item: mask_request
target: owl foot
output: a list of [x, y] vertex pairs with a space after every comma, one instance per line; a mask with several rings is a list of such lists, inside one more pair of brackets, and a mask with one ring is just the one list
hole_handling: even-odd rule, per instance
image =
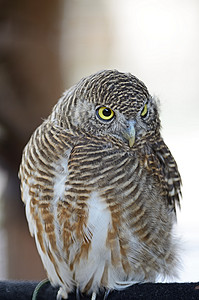
[[68, 299], [68, 294], [65, 290], [60, 287], [60, 288], [57, 294], [56, 300]]
[[97, 294], [94, 292], [93, 291], [91, 298], [91, 300], [96, 300], [96, 298]]
[[[110, 288], [109, 290], [105, 290], [107, 291], [105, 292], [103, 300], [106, 300], [107, 299], [110, 292]], [[96, 292], [93, 292], [91, 298], [91, 300], [96, 300], [97, 295]], [[77, 300], [79, 300], [78, 298]]]
[[105, 292], [103, 300], [106, 300], [107, 299], [109, 294], [111, 290], [109, 289], [107, 290], [105, 291], [107, 292]]
[[81, 296], [80, 295], [80, 290], [78, 286], [76, 288], [76, 300], [80, 300]]

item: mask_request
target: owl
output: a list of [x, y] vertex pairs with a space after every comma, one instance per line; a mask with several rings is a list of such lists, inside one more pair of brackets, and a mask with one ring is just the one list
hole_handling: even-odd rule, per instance
[[157, 101], [149, 93], [144, 83], [129, 73], [123, 73], [116, 70], [104, 70], [85, 78], [65, 92], [53, 109], [51, 114], [35, 131], [24, 149], [19, 174], [21, 182], [22, 199], [25, 204], [26, 214], [30, 232], [35, 239], [37, 248], [51, 284], [59, 287], [57, 299], [67, 299], [69, 293], [76, 288], [82, 293], [92, 294], [92, 299], [95, 300], [99, 291], [120, 290], [135, 283], [150, 282], [169, 276], [175, 276], [178, 262], [177, 243], [173, 235], [173, 226], [176, 220], [176, 208], [179, 204], [181, 192], [181, 180], [175, 160], [160, 134], [160, 122]]

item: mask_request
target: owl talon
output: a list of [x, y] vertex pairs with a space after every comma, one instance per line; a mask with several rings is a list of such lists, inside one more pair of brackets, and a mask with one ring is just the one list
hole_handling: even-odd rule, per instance
[[60, 287], [60, 288], [57, 294], [56, 300], [59, 300], [68, 299], [68, 293], [64, 290], [62, 290], [64, 289]]
[[105, 291], [107, 292], [105, 292], [103, 300], [106, 300], [107, 299], [109, 294], [111, 290], [109, 289], [107, 290]]
[[80, 290], [78, 286], [76, 289], [76, 300], [80, 300]]

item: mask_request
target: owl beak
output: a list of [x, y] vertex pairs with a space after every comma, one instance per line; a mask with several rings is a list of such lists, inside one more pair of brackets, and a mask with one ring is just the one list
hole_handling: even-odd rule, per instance
[[129, 146], [130, 148], [133, 147], [133, 146], [135, 142], [135, 121], [131, 121], [133, 120], [129, 121], [128, 120], [128, 124], [126, 130], [123, 135], [126, 140], [128, 140]]

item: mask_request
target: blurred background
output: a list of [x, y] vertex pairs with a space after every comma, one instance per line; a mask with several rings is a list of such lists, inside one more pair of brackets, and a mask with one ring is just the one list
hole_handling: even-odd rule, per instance
[[17, 176], [22, 150], [34, 129], [48, 116], [63, 91], [83, 77], [102, 69], [116, 69], [134, 74], [146, 84], [151, 94], [160, 98], [161, 106], [162, 134], [178, 164], [183, 180], [183, 195], [181, 211], [178, 211], [178, 221], [176, 232], [181, 238], [181, 249], [182, 265], [178, 281], [199, 281], [199, 216], [198, 176], [199, 164], [198, 155], [199, 117], [199, 0], [84, 0], [49, 0], [37, 1], [15, 0], [0, 0], [0, 279], [43, 279], [45, 274], [33, 240], [29, 234], [23, 205], [20, 199], [19, 184]]

